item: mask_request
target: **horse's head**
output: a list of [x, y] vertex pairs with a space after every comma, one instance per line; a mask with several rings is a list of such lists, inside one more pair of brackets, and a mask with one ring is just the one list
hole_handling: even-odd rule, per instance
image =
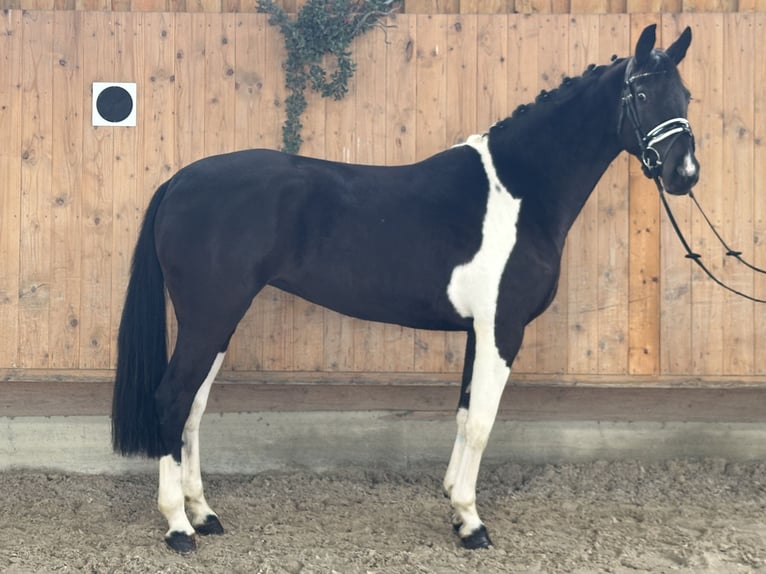
[[644, 29], [636, 45], [635, 55], [627, 61], [618, 124], [618, 131], [623, 147], [642, 161], [645, 174], [652, 178], [660, 176], [668, 193], [679, 195], [687, 194], [698, 181], [699, 165], [695, 155], [695, 147], [693, 134], [686, 118], [690, 96], [681, 79], [677, 66], [684, 57], [691, 41], [691, 30], [687, 27], [678, 39], [665, 51], [654, 49], [656, 26], [652, 25]]

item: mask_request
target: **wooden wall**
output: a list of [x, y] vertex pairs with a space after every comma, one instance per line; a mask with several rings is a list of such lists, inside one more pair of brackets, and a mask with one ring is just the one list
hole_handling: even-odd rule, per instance
[[[279, 146], [283, 109], [282, 38], [263, 15], [248, 13], [117, 12], [9, 10], [0, 25], [0, 378], [76, 378], [87, 372], [108, 375], [115, 362], [115, 340], [132, 249], [144, 209], [155, 187], [180, 167], [202, 156], [242, 148]], [[766, 59], [755, 57], [766, 28], [766, 13], [603, 14], [571, 15], [547, 14], [408, 14], [398, 16], [387, 31], [377, 30], [359, 40], [354, 49], [359, 69], [346, 99], [339, 103], [312, 98], [304, 123], [304, 154], [338, 160], [390, 164], [418, 160], [481, 131], [566, 75], [578, 75], [590, 62], [607, 63], [612, 54], [627, 55], [644, 25], [658, 21], [662, 42], [668, 44], [688, 24], [695, 38], [681, 70], [694, 96], [690, 112], [703, 171], [697, 195], [730, 242], [763, 267], [766, 263], [766, 108], [760, 95], [766, 83]], [[642, 177], [637, 162], [622, 154], [607, 173], [570, 234], [559, 295], [549, 311], [530, 327], [513, 372], [518, 380], [565, 379], [580, 382], [634, 380], [669, 381], [694, 378], [747, 381], [766, 373], [766, 309], [727, 294], [691, 268], [660, 211], [654, 186]], [[384, 379], [392, 372], [452, 376], [460, 370], [465, 337], [362, 322], [341, 316], [269, 288], [261, 294], [235, 336], [225, 367], [230, 371], [353, 373]], [[138, 82], [138, 124], [136, 128], [93, 128], [90, 124], [90, 87], [93, 80]], [[765, 298], [766, 281], [726, 262], [685, 198], [671, 200], [696, 249], [732, 284]]]
[[[738, 12], [766, 11], [766, 0], [400, 0], [401, 11], [408, 14], [459, 14], [562, 13], [585, 14], [623, 13]], [[49, 10], [184, 12], [257, 12], [258, 0], [0, 0], [0, 9]], [[307, 0], [275, 0], [287, 12], [295, 13], [305, 4]]]

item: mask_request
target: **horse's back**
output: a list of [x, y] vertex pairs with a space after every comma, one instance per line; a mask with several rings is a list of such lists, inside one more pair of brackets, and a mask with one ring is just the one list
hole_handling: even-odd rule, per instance
[[204, 266], [239, 281], [252, 281], [255, 289], [265, 282], [350, 315], [402, 323], [423, 324], [427, 317], [438, 317], [432, 328], [450, 328], [457, 317], [445, 291], [453, 268], [471, 258], [481, 243], [481, 222], [486, 208], [487, 182], [477, 154], [469, 149], [453, 149], [418, 164], [386, 167], [345, 164], [264, 150], [248, 150], [206, 158], [181, 169], [171, 180], [157, 220], [156, 231], [161, 260], [168, 269], [183, 269], [177, 280]]

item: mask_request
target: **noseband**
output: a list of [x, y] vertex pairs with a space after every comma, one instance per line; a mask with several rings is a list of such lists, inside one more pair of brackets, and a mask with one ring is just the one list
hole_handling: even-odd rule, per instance
[[642, 127], [636, 103], [638, 98], [634, 82], [638, 79], [654, 75], [664, 74], [666, 71], [640, 73], [633, 75], [633, 68], [634, 60], [632, 59], [627, 63], [621, 98], [621, 105], [617, 128], [619, 133], [626, 116], [629, 120], [637, 140], [644, 174], [651, 179], [659, 178], [663, 162], [663, 157], [656, 145], [672, 137], [666, 151], [671, 149], [678, 135], [685, 133], [689, 135], [694, 147], [694, 137], [689, 122], [684, 118], [679, 117], [664, 121], [645, 133]]

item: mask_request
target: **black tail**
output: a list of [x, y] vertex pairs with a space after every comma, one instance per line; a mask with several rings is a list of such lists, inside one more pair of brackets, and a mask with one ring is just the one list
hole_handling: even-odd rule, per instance
[[168, 181], [157, 189], [147, 209], [133, 256], [132, 267], [118, 335], [118, 357], [112, 407], [112, 441], [115, 452], [124, 455], [141, 455], [156, 458], [165, 454], [160, 432], [154, 397], [155, 392], [167, 367], [166, 308], [163, 275], [156, 252], [154, 226], [157, 210], [165, 194]]

